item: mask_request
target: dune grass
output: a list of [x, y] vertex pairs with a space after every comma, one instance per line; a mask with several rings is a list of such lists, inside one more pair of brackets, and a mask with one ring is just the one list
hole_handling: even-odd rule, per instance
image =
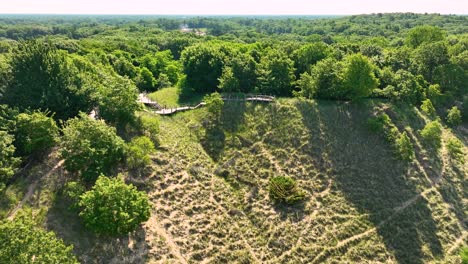
[[[97, 237], [84, 229], [78, 218], [61, 199], [56, 199], [46, 216], [46, 225], [67, 243], [74, 245], [74, 251], [82, 263], [179, 263], [181, 256], [189, 263], [335, 263], [460, 263], [459, 248], [466, 244], [466, 209], [466, 165], [449, 159], [445, 144], [453, 135], [450, 129], [444, 128], [441, 151], [436, 152], [428, 150], [418, 131], [428, 120], [413, 108], [402, 109], [390, 104], [371, 100], [358, 104], [339, 102], [280, 99], [271, 104], [231, 102], [225, 104], [216, 130], [212, 128], [205, 108], [158, 117], [160, 125], [159, 144], [150, 169], [126, 179], [148, 193], [153, 206], [152, 217], [141, 229], [122, 238]], [[369, 130], [367, 120], [375, 114], [386, 112], [400, 131], [406, 131], [414, 146], [416, 155], [412, 162], [404, 162], [395, 158], [392, 146], [383, 135]], [[277, 175], [290, 176], [305, 193], [305, 201], [292, 205], [274, 203], [269, 194], [269, 180]], [[174, 88], [170, 88], [168, 98], [175, 98]]]
[[149, 98], [157, 102], [164, 107], [164, 106], [169, 107], [175, 107], [183, 105], [191, 104], [191, 105], [200, 103], [203, 98], [203, 94], [200, 94], [192, 92], [185, 91], [181, 92], [180, 88], [174, 87], [170, 87], [168, 88], [163, 88], [159, 90], [149, 94], [148, 95]]

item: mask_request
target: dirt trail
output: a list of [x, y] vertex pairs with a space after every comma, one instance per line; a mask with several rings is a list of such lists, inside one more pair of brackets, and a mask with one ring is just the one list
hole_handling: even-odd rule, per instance
[[374, 227], [363, 232], [355, 235], [343, 240], [339, 241], [336, 246], [323, 251], [313, 259], [312, 263], [321, 263], [326, 257], [330, 252], [339, 251], [343, 254], [344, 253], [341, 249], [345, 247], [351, 243], [359, 240], [371, 234], [394, 218], [402, 211], [414, 204], [418, 200], [428, 193], [435, 190], [435, 186], [429, 188], [422, 192], [414, 196], [410, 199], [406, 201], [400, 206], [394, 208], [394, 212], [388, 217], [384, 220], [379, 223]]
[[150, 219], [146, 222], [145, 227], [146, 229], [150, 231], [151, 232], [147, 232], [147, 240], [151, 241], [153, 238], [153, 233], [155, 233], [161, 237], [163, 238], [171, 253], [177, 258], [180, 263], [188, 263], [186, 259], [183, 256], [180, 251], [180, 249], [175, 242], [172, 237], [164, 228], [160, 227], [157, 223], [161, 222], [157, 219], [157, 218], [155, 213], [152, 213], [152, 215]]
[[[233, 222], [233, 224], [234, 228], [238, 230], [240, 238], [241, 238], [244, 245], [249, 252], [252, 257], [254, 261], [254, 263], [262, 263], [257, 257], [255, 252], [243, 235], [239, 226], [237, 222]], [[209, 200], [222, 212], [224, 216], [226, 216], [229, 220], [230, 216], [226, 209], [220, 204], [218, 202], [213, 196], [213, 193], [211, 193]], [[213, 174], [212, 176], [210, 185], [212, 190], [214, 189], [214, 183], [215, 177]]]
[[447, 252], [449, 253], [447, 254], [451, 254], [457, 249], [461, 246], [468, 237], [468, 232], [463, 232], [462, 236], [456, 240]]
[[56, 165], [49, 170], [46, 174], [41, 177], [36, 178], [28, 187], [28, 189], [25, 195], [18, 205], [9, 213], [7, 219], [9, 220], [13, 220], [17, 213], [23, 206], [31, 197], [33, 195], [36, 188], [41, 179], [44, 178], [48, 177], [64, 164], [64, 160], [60, 160]]

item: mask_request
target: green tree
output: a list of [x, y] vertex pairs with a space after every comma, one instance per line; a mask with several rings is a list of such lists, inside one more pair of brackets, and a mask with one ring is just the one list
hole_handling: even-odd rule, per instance
[[420, 133], [424, 140], [428, 143], [438, 148], [441, 146], [442, 125], [441, 125], [439, 121], [432, 121], [428, 123], [427, 123]]
[[297, 92], [297, 95], [307, 98], [311, 99], [312, 98], [317, 94], [318, 87], [317, 86], [316, 79], [310, 74], [306, 72], [301, 74], [296, 84], [298, 89], [299, 89], [299, 92]]
[[176, 85], [179, 79], [180, 71], [179, 66], [176, 65], [176, 63], [171, 63], [165, 68], [165, 72], [169, 79], [172, 85]]
[[181, 59], [183, 67], [183, 71], [186, 76], [186, 84], [191, 88], [199, 92], [213, 92], [219, 86], [219, 78], [221, 77], [222, 71], [227, 59], [232, 52], [232, 49], [223, 44], [212, 42], [205, 42], [186, 48], [182, 53]]
[[135, 111], [139, 110], [141, 107], [137, 101], [138, 95], [138, 91], [135, 85], [129, 79], [118, 76], [105, 76], [102, 81], [102, 85], [100, 89], [99, 110], [99, 115], [104, 119], [110, 123], [122, 127], [135, 120]]
[[15, 150], [15, 146], [13, 145], [14, 137], [6, 132], [4, 131], [0, 131], [0, 194], [5, 186], [5, 184], [14, 174], [21, 160], [14, 156]]
[[405, 131], [399, 135], [395, 142], [395, 146], [397, 154], [397, 156], [401, 159], [406, 161], [410, 161], [414, 158], [415, 154], [413, 145], [409, 137]]
[[63, 130], [63, 136], [61, 142], [60, 154], [65, 160], [65, 168], [72, 172], [80, 172], [83, 179], [90, 182], [94, 181], [99, 174], [106, 173], [124, 157], [124, 142], [116, 133], [115, 129], [105, 124], [104, 122], [92, 119], [81, 113], [80, 116], [67, 121]]
[[438, 66], [434, 69], [433, 78], [433, 82], [434, 82], [440, 85], [441, 90], [445, 93], [447, 92], [453, 94], [451, 95], [456, 95], [466, 93], [466, 85], [468, 82], [468, 68], [464, 69], [460, 66], [456, 64], [445, 64]]
[[424, 43], [416, 49], [414, 53], [414, 58], [415, 66], [417, 73], [423, 75], [427, 81], [432, 82], [433, 80], [434, 72], [437, 67], [444, 65], [449, 63], [449, 56], [447, 47], [445, 42]]
[[328, 58], [318, 62], [312, 69], [310, 74], [312, 78], [311, 89], [317, 91], [317, 97], [326, 99], [335, 98], [339, 98], [343, 96], [341, 89], [342, 81], [341, 77], [341, 73], [343, 68], [342, 65], [332, 58]]
[[393, 82], [395, 87], [395, 99], [399, 100], [403, 100], [412, 104], [416, 104], [422, 101], [425, 98], [424, 89], [419, 78], [416, 76], [409, 72], [405, 70], [399, 70], [395, 73]]
[[446, 119], [448, 124], [452, 125], [450, 126], [455, 126], [460, 125], [462, 120], [462, 116], [461, 112], [458, 108], [457, 106], [453, 106], [449, 111]]
[[224, 105], [224, 101], [219, 93], [216, 92], [209, 95], [206, 95], [203, 100], [206, 104], [208, 112], [212, 114], [215, 118], [215, 119], [219, 119], [220, 116]]
[[302, 73], [310, 71], [311, 67], [321, 60], [329, 56], [331, 52], [330, 47], [326, 44], [322, 42], [316, 42], [311, 44], [307, 44], [294, 51], [292, 55], [294, 61], [294, 65], [296, 70], [296, 76], [299, 77]]
[[251, 91], [255, 88], [258, 76], [256, 71], [257, 67], [257, 64], [253, 58], [248, 54], [243, 53], [239, 51], [235, 56], [231, 57], [229, 62], [228, 62], [235, 78], [239, 81], [239, 91], [246, 93]]
[[137, 87], [142, 91], [154, 91], [156, 82], [155, 78], [154, 78], [152, 73], [146, 67], [142, 67], [139, 74], [137, 79], [136, 82]]
[[48, 110], [54, 113], [56, 118], [65, 119], [77, 115], [79, 111], [89, 112], [92, 107], [90, 100], [91, 91], [80, 86], [76, 76], [76, 71], [66, 58], [65, 54], [56, 50], [51, 43], [46, 43], [36, 40], [24, 41], [19, 43], [18, 47], [13, 53], [11, 61], [11, 76], [4, 95], [4, 100], [11, 106], [15, 106], [21, 109], [31, 108], [45, 111]]
[[6, 221], [0, 222], [0, 253], [0, 263], [59, 263], [63, 264], [74, 263], [79, 263], [73, 254], [72, 250], [72, 246], [66, 246], [60, 238], [59, 240], [53, 232], [48, 232], [36, 226], [30, 219], [21, 216], [16, 217], [14, 221]]
[[30, 114], [26, 113], [22, 113], [17, 116], [16, 120], [15, 143], [18, 149], [18, 152], [23, 155], [28, 155], [34, 152], [47, 149], [53, 146], [57, 143], [59, 134], [59, 129], [54, 120], [50, 117], [49, 117], [47, 112], [42, 112], [36, 111]]
[[436, 115], [436, 111], [430, 99], [425, 99], [427, 100], [422, 101], [421, 107], [420, 107], [422, 111], [428, 115], [428, 116], [433, 117]]
[[277, 50], [269, 49], [266, 53], [261, 59], [260, 63], [258, 67], [259, 83], [259, 90], [264, 93], [269, 93], [277, 95], [286, 96], [292, 95], [292, 85], [295, 80], [293, 62], [284, 52]]
[[424, 43], [429, 43], [444, 40], [445, 38], [445, 32], [440, 28], [432, 26], [428, 26], [427, 25], [423, 26], [419, 26], [414, 28], [409, 31], [407, 35], [406, 42], [410, 47], [415, 48], [419, 47], [420, 45]]
[[219, 80], [219, 84], [218, 87], [221, 91], [226, 92], [239, 92], [240, 90], [240, 82], [238, 78], [234, 76], [234, 75], [233, 71], [231, 67], [224, 67], [223, 70], [222, 74]]
[[126, 160], [129, 168], [134, 169], [147, 166], [151, 163], [150, 154], [153, 154], [155, 152], [155, 148], [154, 144], [151, 139], [145, 136], [141, 136], [132, 139], [130, 143], [127, 144], [126, 153]]
[[374, 74], [374, 65], [370, 62], [368, 58], [360, 54], [349, 55], [345, 60], [345, 69], [343, 73], [343, 88], [345, 91], [346, 97], [353, 100], [369, 96], [373, 89], [377, 87], [378, 82]]
[[459, 139], [455, 137], [452, 137], [448, 139], [447, 144], [447, 148], [448, 152], [452, 158], [459, 161], [464, 164], [465, 160], [465, 154], [464, 149], [465, 149], [464, 145]]
[[87, 227], [95, 232], [110, 235], [116, 235], [125, 234], [134, 230], [143, 222], [149, 219], [151, 206], [150, 206], [147, 195], [143, 192], [139, 191], [132, 185], [127, 185], [121, 179], [117, 178], [112, 179], [104, 176], [100, 176], [91, 190], [81, 195], [79, 205], [81, 208], [80, 216]]

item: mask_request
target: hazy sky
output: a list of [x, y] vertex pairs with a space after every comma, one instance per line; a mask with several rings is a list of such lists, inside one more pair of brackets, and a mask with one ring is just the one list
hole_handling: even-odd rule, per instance
[[21, 0], [0, 0], [0, 13], [31, 13], [54, 14], [354, 14], [388, 12], [405, 12], [455, 14], [468, 14], [468, 0], [267, 0], [261, 1], [255, 0], [146, 0]]

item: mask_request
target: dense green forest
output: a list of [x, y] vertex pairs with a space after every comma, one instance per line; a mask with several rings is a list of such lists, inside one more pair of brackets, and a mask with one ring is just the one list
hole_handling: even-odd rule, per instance
[[[347, 16], [206, 16], [156, 16], [0, 15], [0, 245], [0, 263], [350, 263], [468, 263], [467, 230], [468, 58], [468, 16], [402, 13]], [[191, 104], [193, 110], [164, 117], [138, 100], [142, 95], [169, 109]], [[245, 98], [252, 94], [268, 96], [265, 102], [248, 102]]]

